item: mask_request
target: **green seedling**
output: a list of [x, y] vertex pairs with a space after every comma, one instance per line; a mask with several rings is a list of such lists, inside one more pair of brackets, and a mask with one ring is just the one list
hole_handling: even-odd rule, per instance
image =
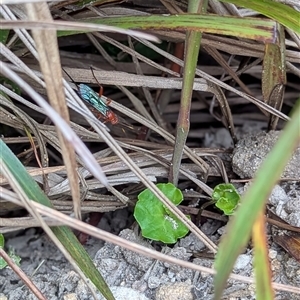
[[9, 34], [9, 31], [11, 30], [5, 29], [1, 29], [0, 32], [0, 41], [2, 44], [6, 44]]
[[[16, 94], [21, 95], [21, 91], [20, 87], [11, 80], [5, 77], [1, 76], [0, 77], [0, 84], [2, 84], [6, 86], [10, 86], [11, 91], [15, 92]], [[7, 97], [5, 93], [1, 91], [2, 94]]]
[[234, 212], [240, 200], [240, 195], [232, 184], [228, 184], [222, 183], [224, 184], [220, 184], [215, 187], [212, 196], [212, 198], [215, 203], [215, 205], [227, 215], [232, 215]]
[[[8, 253], [8, 254], [13, 261], [14, 261], [17, 266], [21, 266], [20, 265], [21, 258], [17, 255], [15, 254], [13, 249], [10, 249]], [[1, 257], [0, 258], [0, 270], [5, 268], [7, 265], [6, 261]], [[3, 235], [1, 233], [0, 235], [0, 248], [4, 249], [5, 240]]]
[[[184, 237], [189, 231], [187, 227], [165, 207], [153, 193], [148, 188], [138, 195], [138, 201], [136, 204], [134, 212], [134, 216], [139, 225], [140, 225], [143, 237], [168, 244], [176, 243], [177, 239]], [[161, 183], [156, 185], [168, 198], [171, 202], [177, 206], [182, 202], [183, 198], [182, 192], [171, 183], [165, 184]]]

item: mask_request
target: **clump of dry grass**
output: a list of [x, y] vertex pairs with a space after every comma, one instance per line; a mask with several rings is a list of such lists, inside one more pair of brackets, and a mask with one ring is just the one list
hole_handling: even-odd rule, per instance
[[[1, 45], [2, 63], [20, 77], [17, 83], [22, 89], [21, 96], [14, 92], [11, 85], [5, 79], [1, 89], [10, 99], [1, 94], [1, 120], [4, 136], [2, 140], [10, 146], [51, 200], [56, 209], [67, 214], [74, 212], [79, 219], [82, 213], [111, 211], [134, 204], [137, 195], [145, 186], [150, 188], [165, 202], [214, 253], [217, 248], [192, 222], [183, 217], [183, 213], [170, 204], [155, 188], [153, 182], [170, 180], [176, 142], [176, 129], [180, 100], [180, 90], [183, 84], [182, 69], [186, 61], [183, 45], [186, 37], [182, 30], [149, 30], [162, 40], [162, 44], [147, 40], [148, 36], [136, 36], [131, 30], [126, 37], [125, 32], [98, 25], [90, 25], [80, 22], [94, 17], [98, 19], [110, 16], [148, 16], [152, 14], [177, 14], [188, 11], [185, 2], [161, 1], [154, 7], [145, 6], [141, 3], [107, 4], [103, 6], [87, 5], [83, 7], [77, 3], [60, 1], [47, 5], [43, 3], [7, 6], [1, 6], [2, 14], [11, 28], [19, 28], [9, 35], [6, 44]], [[221, 160], [218, 155], [227, 153], [228, 149], [203, 149], [203, 142], [211, 128], [227, 128], [235, 142], [237, 127], [242, 127], [245, 122], [260, 123], [262, 128], [269, 125], [280, 129], [288, 119], [287, 115], [294, 105], [299, 94], [298, 80], [300, 73], [297, 64], [299, 60], [300, 38], [295, 32], [287, 28], [285, 38], [281, 30], [281, 49], [285, 54], [283, 61], [288, 81], [284, 80], [285, 72], [280, 79], [283, 87], [266, 90], [263, 83], [266, 70], [264, 56], [266, 49], [262, 42], [249, 39], [203, 33], [201, 41], [201, 47], [193, 85], [192, 101], [189, 112], [190, 124], [187, 141], [178, 156], [181, 162], [179, 170], [179, 188], [192, 187], [197, 190], [197, 196], [211, 195], [213, 186], [220, 181], [226, 181], [234, 176], [228, 163]], [[103, 98], [119, 117], [120, 122], [114, 125], [98, 121], [74, 91], [76, 87], [62, 71], [61, 66], [75, 82], [97, 87], [97, 81], [106, 86], [104, 94], [113, 100]], [[235, 5], [211, 1], [207, 11], [211, 13], [246, 17], [258, 15], [254, 11], [239, 8]], [[7, 219], [2, 232], [22, 227], [38, 226], [40, 221], [29, 219], [18, 221]], [[60, 117], [41, 99], [36, 106], [39, 96], [31, 92], [30, 87], [48, 100]], [[2, 204], [4, 214], [18, 208], [5, 201]], [[66, 29], [93, 31], [79, 35], [67, 35]], [[63, 30], [57, 41], [56, 29]], [[196, 196], [186, 193], [187, 200]], [[69, 127], [75, 132], [79, 139], [70, 131]], [[89, 67], [94, 69], [95, 79]], [[2, 184], [7, 185], [8, 181], [3, 180]], [[11, 77], [5, 70], [4, 75]], [[32, 35], [26, 29], [32, 29]], [[16, 19], [23, 21], [17, 24]]]

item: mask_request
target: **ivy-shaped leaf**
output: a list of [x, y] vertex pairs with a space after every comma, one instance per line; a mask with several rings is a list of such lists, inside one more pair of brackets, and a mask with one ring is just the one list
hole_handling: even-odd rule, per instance
[[[142, 235], [146, 238], [170, 244], [176, 243], [177, 239], [184, 237], [189, 231], [187, 227], [165, 207], [153, 193], [148, 188], [138, 195], [138, 201], [136, 204], [134, 212], [134, 216], [141, 228]], [[171, 183], [163, 184], [161, 183], [156, 186], [170, 199], [173, 204], [178, 205], [182, 202], [183, 198], [182, 192]]]
[[232, 215], [240, 200], [240, 196], [233, 185], [231, 184], [227, 184], [223, 183], [225, 184], [220, 184], [215, 187], [212, 195], [212, 199], [217, 202], [214, 204], [225, 213], [224, 214], [228, 215]]

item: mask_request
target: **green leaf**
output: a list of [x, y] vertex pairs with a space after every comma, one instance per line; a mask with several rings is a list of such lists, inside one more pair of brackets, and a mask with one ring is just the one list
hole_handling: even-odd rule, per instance
[[300, 12], [287, 5], [284, 4], [277, 1], [271, 0], [220, 0], [218, 1], [230, 3], [247, 8], [254, 10], [268, 17], [277, 21], [283, 25], [294, 31], [300, 35], [300, 25], [299, 27]]
[[[0, 270], [6, 267], [7, 265], [6, 261], [1, 257], [0, 258]], [[2, 248], [4, 248], [5, 240], [3, 234], [0, 234], [0, 248], [4, 249]]]
[[0, 258], [0, 270], [5, 268], [7, 265], [6, 261], [1, 257]]
[[17, 266], [20, 266], [21, 257], [15, 254], [15, 253], [14, 249], [10, 249], [8, 254], [10, 257], [14, 262]]
[[[179, 173], [182, 161], [182, 154], [186, 145], [188, 135], [190, 126], [190, 114], [193, 91], [194, 80], [198, 61], [199, 51], [202, 39], [202, 33], [192, 30], [188, 30], [186, 33], [185, 41], [183, 75], [183, 80], [181, 94], [180, 104], [177, 123], [176, 126], [176, 135], [175, 137], [176, 141], [174, 149], [171, 168], [169, 178], [176, 186], [178, 182]], [[189, 13], [200, 13], [205, 14], [207, 9], [208, 0], [202, 1], [198, 0], [189, 1], [188, 10]], [[198, 15], [200, 19], [203, 15]]]
[[11, 92], [12, 91], [16, 93], [16, 94], [21, 95], [21, 91], [20, 87], [11, 80], [5, 77], [1, 76], [0, 77], [0, 82], [1, 84], [10, 85]]
[[[16, 265], [20, 266], [20, 264], [21, 258], [17, 255], [15, 254], [13, 249], [10, 249], [9, 253], [8, 254], [15, 263]], [[2, 258], [4, 257], [0, 257], [0, 270], [6, 267], [7, 266], [7, 262]], [[3, 234], [0, 234], [0, 248], [4, 249], [5, 240]]]
[[[99, 18], [82, 19], [80, 21], [88, 23], [106, 25], [118, 27], [124, 29], [158, 30], [171, 30], [184, 31], [191, 30], [197, 32], [208, 33], [233, 36], [243, 38], [248, 38], [254, 40], [265, 42], [274, 43], [276, 39], [276, 22], [271, 20], [258, 18], [242, 18], [227, 16], [210, 15], [188, 14], [181, 14], [179, 15], [163, 15], [129, 16], [123, 16]], [[58, 31], [58, 37], [63, 36], [80, 33], [85, 31]]]
[[0, 41], [2, 44], [6, 44], [6, 43], [9, 33], [10, 30], [8, 29], [1, 29], [0, 32]]
[[[96, 268], [91, 259], [70, 228], [66, 226], [58, 226], [54, 227], [51, 227], [51, 229], [73, 258], [86, 276], [90, 279], [107, 300], [114, 300], [114, 298], [106, 283], [99, 272]], [[24, 167], [2, 140], [0, 140], [0, 158], [4, 164], [6, 164], [16, 180], [28, 197], [31, 200], [52, 208], [53, 206], [49, 199], [30, 175], [29, 175]]]
[[[142, 235], [146, 238], [170, 244], [172, 243], [176, 243], [177, 239], [185, 236], [189, 231], [187, 227], [167, 209], [165, 207], [153, 193], [148, 188], [138, 195], [138, 201], [136, 204], [134, 212], [134, 216], [141, 228]], [[165, 184], [157, 184], [157, 186], [170, 200], [173, 204], [177, 205], [181, 203], [183, 199], [182, 192], [170, 183]]]
[[4, 248], [5, 240], [3, 234], [0, 234], [0, 248]]
[[[284, 27], [278, 24], [278, 39], [277, 44], [271, 44], [267, 43], [265, 46], [265, 50], [263, 63], [262, 78], [262, 88], [263, 100], [268, 104], [277, 110], [281, 111], [285, 93], [284, 92], [287, 79], [286, 78], [286, 51], [285, 40]], [[272, 130], [276, 130], [277, 125], [279, 117], [270, 114], [268, 128]]]
[[233, 185], [231, 184], [227, 184], [223, 183], [225, 184], [220, 184], [215, 187], [212, 195], [212, 199], [217, 202], [214, 204], [220, 209], [227, 215], [231, 215], [234, 211], [238, 204], [240, 200], [240, 196]]

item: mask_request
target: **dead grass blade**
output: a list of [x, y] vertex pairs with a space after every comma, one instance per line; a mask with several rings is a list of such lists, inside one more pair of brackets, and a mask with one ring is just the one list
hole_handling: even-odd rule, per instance
[[[40, 65], [46, 85], [47, 92], [49, 100], [52, 106], [69, 125], [70, 119], [64, 95], [64, 91], [62, 81], [62, 77], [60, 61], [58, 50], [57, 38], [55, 30], [49, 30], [46, 32], [45, 30], [33, 29], [32, 31], [36, 44]], [[79, 219], [81, 219], [79, 183], [76, 170], [75, 151], [73, 145], [65, 139], [61, 132], [61, 128], [57, 128], [57, 133], [61, 146], [62, 154], [67, 170], [73, 200], [75, 216]], [[28, 3], [26, 6], [29, 19], [36, 21], [45, 21], [47, 20], [52, 21], [52, 17], [47, 4], [45, 2], [36, 4]]]
[[[277, 116], [286, 121], [291, 120], [285, 114], [272, 107], [260, 100], [256, 98], [244, 93], [216, 78], [197, 68], [196, 69], [195, 73], [202, 78], [214, 83], [219, 86], [238, 95], [256, 105], [266, 111], [273, 114], [273, 115]], [[142, 43], [148, 46], [152, 49], [155, 49], [155, 51], [173, 62], [183, 67], [185, 63], [180, 59], [179, 59], [167, 52], [161, 49], [147, 41], [139, 40]], [[222, 39], [220, 37], [220, 41], [215, 45], [217, 49]], [[245, 49], [240, 49], [241, 52], [237, 52], [236, 54], [242, 53]], [[204, 42], [203, 40], [203, 44], [205, 44]], [[228, 48], [227, 50], [226, 52], [228, 52]], [[298, 55], [300, 54], [295, 54]]]
[[76, 31], [76, 33], [91, 31], [91, 32], [96, 31], [114, 32], [117, 33], [127, 34], [131, 36], [136, 37], [142, 38], [156, 42], [160, 42], [160, 40], [154, 36], [149, 34], [136, 31], [132, 30], [121, 29], [117, 27], [105, 25], [100, 25], [88, 23], [79, 22], [57, 21], [51, 21], [49, 20], [45, 21], [41, 21], [34, 20], [36, 21], [12, 20], [1, 20], [1, 25], [2, 29], [21, 29], [19, 28], [25, 29], [36, 30], [40, 29], [49, 30], [61, 30]]
[[[28, 128], [33, 133], [38, 144], [38, 148], [40, 149], [40, 155], [42, 163], [41, 166], [43, 168], [47, 168], [48, 166], [48, 162], [49, 162], [47, 150], [45, 146], [45, 142], [38, 128], [38, 125], [36, 121], [35, 121], [27, 114], [21, 109], [16, 106], [10, 101], [5, 97], [2, 95], [0, 95], [0, 103], [5, 106], [12, 110], [13, 114], [18, 117], [23, 124], [23, 126]], [[7, 110], [5, 113], [6, 115], [10, 114]], [[1, 122], [5, 123], [6, 121], [2, 119]], [[1, 106], [0, 109], [4, 109]], [[25, 130], [23, 129], [26, 133], [26, 128]]]

